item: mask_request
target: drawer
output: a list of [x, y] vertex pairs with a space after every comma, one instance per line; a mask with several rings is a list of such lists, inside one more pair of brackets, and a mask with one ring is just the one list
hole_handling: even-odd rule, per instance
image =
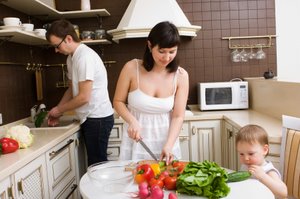
[[111, 132], [109, 139], [109, 141], [121, 141], [122, 137], [122, 133], [123, 127], [122, 129], [123, 125], [121, 124], [115, 124], [112, 129]]
[[54, 199], [76, 199], [80, 198], [78, 196], [78, 186], [75, 181], [75, 178], [72, 182], [67, 185], [67, 187]]
[[47, 167], [47, 168], [49, 187], [50, 198], [55, 198], [75, 177], [75, 155], [74, 157], [75, 144], [74, 139], [70, 138], [65, 140], [57, 145], [51, 149], [46, 153]]
[[189, 136], [189, 132], [188, 134], [189, 130], [189, 124], [186, 122], [184, 122], [181, 128], [179, 136], [188, 137]]
[[107, 156], [108, 160], [118, 160], [120, 153], [120, 144], [109, 144], [108, 146], [107, 153], [108, 155]]

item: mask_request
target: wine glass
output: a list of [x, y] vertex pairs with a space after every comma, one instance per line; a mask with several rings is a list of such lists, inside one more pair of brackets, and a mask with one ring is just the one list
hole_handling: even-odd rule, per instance
[[255, 59], [256, 57], [256, 53], [254, 52], [252, 47], [251, 46], [250, 52], [248, 54], [248, 59]]
[[242, 49], [241, 53], [240, 51], [241, 62], [247, 62], [248, 60], [248, 53], [244, 50], [246, 49]]
[[258, 60], [265, 59], [266, 58], [266, 54], [265, 53], [262, 49], [262, 45], [259, 45], [259, 49], [256, 54], [256, 59], [260, 59]]
[[241, 60], [241, 56], [239, 51], [237, 50], [239, 49], [234, 49], [232, 53], [231, 54], [231, 58], [232, 62], [240, 62]]

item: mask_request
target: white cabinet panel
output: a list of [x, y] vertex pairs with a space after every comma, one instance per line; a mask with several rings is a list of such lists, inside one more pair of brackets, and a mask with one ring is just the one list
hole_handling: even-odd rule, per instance
[[6, 178], [0, 182], [0, 199], [9, 199], [10, 197], [11, 195], [12, 197], [12, 187], [10, 179], [10, 177], [8, 177]]
[[221, 138], [220, 140], [221, 134], [221, 124], [220, 120], [209, 120], [205, 121], [200, 121], [190, 122], [190, 126], [191, 130], [190, 135], [190, 160], [192, 161], [196, 161], [198, 162], [206, 160], [213, 161], [221, 165]]

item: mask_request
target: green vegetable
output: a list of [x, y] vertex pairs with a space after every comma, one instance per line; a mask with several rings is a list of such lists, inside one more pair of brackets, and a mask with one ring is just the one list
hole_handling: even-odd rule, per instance
[[226, 182], [228, 178], [228, 175], [226, 171], [220, 167], [219, 167], [217, 163], [208, 161], [207, 160], [202, 162], [191, 162], [187, 164], [182, 174], [180, 174], [177, 180], [176, 189], [177, 187], [177, 192], [192, 195], [204, 196], [210, 199], [220, 198], [227, 196], [230, 190]]
[[42, 111], [36, 116], [35, 123], [35, 127], [41, 127], [42, 123], [43, 125], [44, 120], [46, 117], [48, 113], [47, 111]]
[[235, 171], [237, 172], [230, 173], [228, 174], [228, 178], [227, 182], [237, 182], [242, 181], [248, 179], [251, 175], [252, 174], [248, 171]]

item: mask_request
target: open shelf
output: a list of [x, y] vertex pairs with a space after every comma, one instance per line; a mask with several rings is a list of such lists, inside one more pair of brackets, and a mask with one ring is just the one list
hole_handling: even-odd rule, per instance
[[7, 38], [8, 41], [18, 43], [29, 45], [44, 45], [48, 44], [47, 39], [46, 41], [45, 37], [34, 35], [36, 34], [20, 30], [0, 30], [0, 40], [2, 36], [3, 37]]
[[22, 2], [19, 1], [21, 0], [10, 0], [6, 1], [2, 1], [2, 4], [17, 10], [23, 13], [25, 13], [31, 16], [34, 16], [41, 19], [47, 20], [51, 19], [68, 18], [83, 18], [101, 16], [110, 16], [110, 13], [105, 9], [82, 10], [68, 11], [61, 12], [42, 2], [38, 0], [22, 0]]

